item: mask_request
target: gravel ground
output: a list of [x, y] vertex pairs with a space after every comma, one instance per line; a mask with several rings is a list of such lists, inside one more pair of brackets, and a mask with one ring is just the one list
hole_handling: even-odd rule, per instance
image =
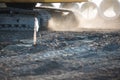
[[111, 32], [97, 31], [93, 31], [73, 32], [56, 32], [44, 31], [38, 32], [37, 37], [37, 45], [35, 46], [32, 45], [33, 41], [32, 39], [33, 37], [33, 32], [18, 32], [0, 31], [0, 80], [120, 80], [120, 75], [119, 77], [120, 71], [120, 32], [118, 31]]

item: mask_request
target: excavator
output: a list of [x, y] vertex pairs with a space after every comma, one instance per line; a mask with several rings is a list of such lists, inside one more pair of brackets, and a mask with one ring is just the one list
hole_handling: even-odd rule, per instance
[[[72, 26], [72, 25], [73, 24], [79, 24], [78, 20], [75, 19], [74, 11], [76, 10], [77, 11], [81, 13], [79, 14], [88, 19], [90, 19], [95, 18], [97, 14], [101, 16], [103, 20], [111, 20], [116, 19], [119, 17], [120, 13], [120, 6], [119, 2], [120, 0], [0, 0], [0, 30], [15, 30], [19, 31], [23, 30], [34, 30], [35, 18], [37, 22], [37, 24], [35, 25], [40, 26], [39, 30], [44, 30], [48, 29], [49, 22], [51, 27], [54, 21], [56, 21], [56, 24], [56, 25], [53, 26], [58, 26], [58, 24], [61, 24], [72, 23], [68, 25], [66, 26]], [[92, 1], [96, 1], [98, 3], [90, 2]], [[100, 5], [96, 5], [101, 1]], [[82, 9], [79, 9], [80, 5], [82, 5], [81, 8]], [[51, 21], [52, 18], [55, 18], [52, 22]], [[58, 21], [63, 21], [59, 23], [57, 23], [57, 22]], [[56, 4], [56, 6], [52, 5], [55, 4]], [[71, 22], [68, 21], [71, 20]], [[73, 25], [74, 26], [76, 26], [77, 25]], [[79, 6], [77, 5], [80, 4]], [[62, 16], [65, 15], [67, 16]], [[83, 2], [83, 6], [82, 4]], [[103, 24], [102, 22], [101, 24]], [[69, 15], [66, 15], [67, 14]], [[73, 22], [74, 20], [74, 23]]]
[[[64, 4], [63, 6], [66, 5], [64, 6], [69, 5], [67, 6], [68, 8], [70, 3], [70, 5], [74, 5], [75, 2], [85, 2], [88, 0], [0, 0], [0, 30], [20, 30], [18, 31], [25, 30], [32, 30], [34, 29], [33, 25], [34, 27], [35, 16], [38, 21], [38, 25], [40, 26], [40, 29], [46, 29], [47, 24], [48, 26], [48, 21], [50, 18], [52, 13], [50, 12], [54, 12], [54, 14], [58, 14], [58, 15], [63, 12], [68, 12], [72, 13], [73, 12], [69, 9], [64, 7], [58, 8], [53, 7], [52, 3], [60, 3], [61, 5]], [[41, 4], [41, 6], [37, 7], [36, 6], [37, 3]]]

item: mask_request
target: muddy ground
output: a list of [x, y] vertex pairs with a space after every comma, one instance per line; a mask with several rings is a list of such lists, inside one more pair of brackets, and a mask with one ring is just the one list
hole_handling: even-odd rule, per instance
[[120, 31], [109, 32], [99, 31], [100, 32], [95, 31], [71, 32], [60, 32], [40, 31], [37, 35], [37, 46], [33, 46], [32, 44], [33, 42], [32, 37], [33, 39], [33, 32], [16, 32], [4, 31], [0, 31], [0, 80], [120, 80], [120, 75], [119, 77], [120, 71]]

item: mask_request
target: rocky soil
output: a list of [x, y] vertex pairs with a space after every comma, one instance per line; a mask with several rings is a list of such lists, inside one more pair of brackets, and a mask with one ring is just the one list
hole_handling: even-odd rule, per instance
[[0, 80], [120, 80], [120, 75], [119, 77], [120, 71], [120, 32], [118, 31], [111, 32], [99, 31], [92, 31], [72, 32], [60, 32], [42, 31], [38, 32], [37, 37], [37, 45], [35, 46], [31, 45], [33, 44], [33, 39], [32, 41], [33, 36], [33, 32], [19, 32], [11, 31], [13, 32], [7, 31], [0, 31]]

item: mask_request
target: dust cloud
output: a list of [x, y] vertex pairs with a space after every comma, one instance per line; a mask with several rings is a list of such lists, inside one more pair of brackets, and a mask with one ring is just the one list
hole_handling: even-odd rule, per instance
[[[97, 5], [94, 3], [96, 6], [90, 5], [88, 5], [84, 7], [83, 6], [83, 10], [81, 10], [82, 7], [78, 7], [79, 5], [78, 3], [74, 3], [74, 5], [72, 2], [72, 6], [71, 6], [67, 4], [67, 8], [72, 10], [72, 12], [59, 12], [51, 13], [51, 17], [52, 16], [50, 20], [49, 21], [48, 26], [49, 30], [58, 31], [75, 31], [90, 30], [116, 30], [120, 29], [120, 16], [116, 16], [118, 17], [114, 19], [114, 18], [112, 15], [113, 19], [111, 19], [111, 17], [107, 19], [102, 16], [101, 17], [101, 13], [99, 9], [100, 9], [100, 5]], [[65, 7], [66, 7], [65, 4], [61, 4]], [[113, 1], [115, 0], [111, 0], [111, 2]], [[90, 3], [94, 4], [91, 2], [90, 2]], [[109, 6], [112, 7], [112, 6], [113, 5]], [[108, 12], [111, 13], [111, 11]], [[108, 3], [103, 3], [106, 4]]]

